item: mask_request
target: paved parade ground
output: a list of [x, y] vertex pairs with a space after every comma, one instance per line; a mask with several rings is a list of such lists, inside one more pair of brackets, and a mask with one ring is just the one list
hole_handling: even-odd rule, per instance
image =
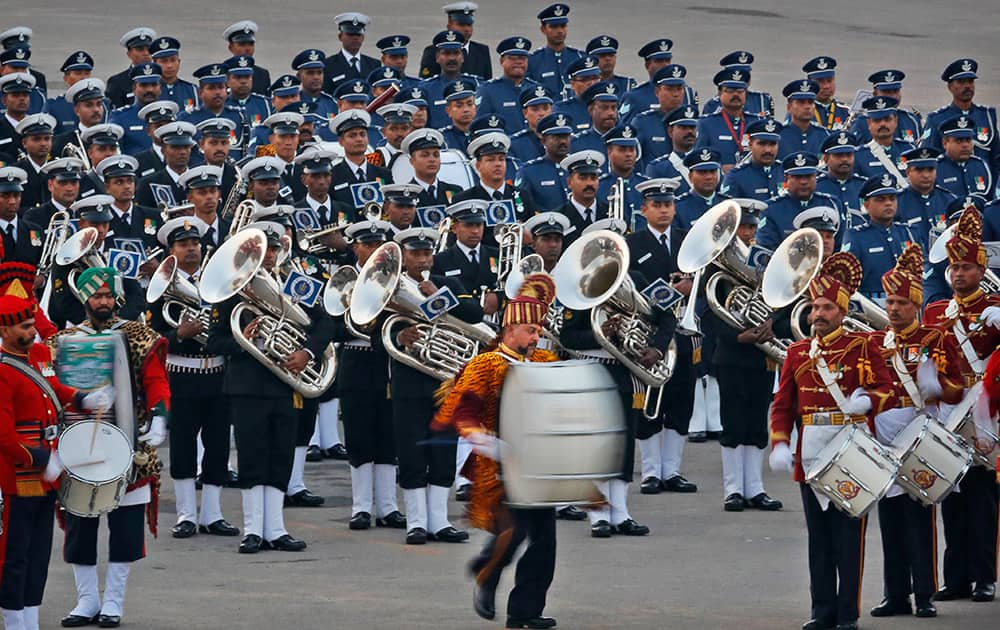
[[[502, 616], [514, 571], [508, 570], [498, 592], [498, 623], [480, 620], [471, 609], [471, 582], [463, 569], [486, 536], [474, 529], [469, 544], [430, 543], [422, 547], [403, 545], [403, 530], [349, 531], [350, 483], [347, 462], [327, 460], [306, 465], [307, 486], [327, 499], [325, 507], [285, 509], [288, 531], [310, 544], [302, 554], [272, 551], [250, 556], [236, 554], [239, 539], [201, 535], [185, 540], [171, 539], [169, 531], [175, 521], [172, 488], [165, 470], [158, 539], [147, 538], [147, 558], [135, 564], [130, 577], [123, 627], [162, 630], [201, 628], [308, 629], [415, 628], [482, 629], [502, 627]], [[743, 630], [797, 629], [809, 614], [805, 524], [797, 486], [788, 477], [764, 474], [769, 494], [785, 503], [784, 512], [722, 512], [721, 469], [718, 443], [687, 444], [685, 475], [700, 486], [698, 494], [639, 495], [636, 483], [629, 501], [632, 516], [653, 530], [644, 538], [591, 539], [588, 523], [559, 521], [556, 573], [546, 610], [564, 628], [734, 629]], [[882, 561], [877, 519], [873, 512], [867, 536], [861, 623], [862, 628], [953, 629], [992, 628], [1000, 617], [1000, 603], [939, 602], [938, 619], [873, 619], [866, 611], [881, 600]], [[41, 618], [42, 627], [54, 627], [75, 602], [72, 572], [59, 556], [62, 533], [58, 531]], [[223, 491], [223, 512], [236, 526], [241, 524], [239, 490]], [[452, 520], [458, 526], [459, 504], [452, 503]]]
[[[309, 542], [305, 553], [236, 554], [240, 538], [200, 536], [181, 541], [169, 537], [175, 519], [173, 489], [166, 469], [160, 504], [159, 539], [147, 538], [147, 558], [133, 567], [122, 626], [147, 630], [241, 628], [492, 628], [502, 624], [480, 620], [471, 609], [471, 582], [463, 568], [485, 538], [474, 531], [470, 543], [404, 546], [402, 530], [349, 531], [350, 483], [347, 463], [329, 460], [306, 467], [308, 488], [327, 499], [323, 508], [285, 510], [290, 533]], [[789, 476], [764, 475], [770, 495], [785, 502], [784, 512], [723, 513], [719, 444], [688, 444], [683, 473], [700, 487], [699, 493], [630, 497], [631, 515], [653, 531], [646, 538], [591, 539], [587, 522], [559, 522], [556, 576], [545, 612], [558, 620], [560, 628], [752, 629], [797, 628], [809, 615], [806, 533], [799, 492]], [[594, 35], [608, 33], [620, 38], [619, 73], [646, 79], [635, 50], [653, 37], [672, 37], [676, 62], [684, 65], [703, 102], [712, 94], [711, 80], [722, 54], [740, 48], [755, 52], [753, 88], [780, 95], [781, 85], [800, 76], [800, 63], [821, 53], [838, 58], [838, 99], [849, 102], [870, 72], [888, 66], [906, 71], [905, 103], [926, 113], [949, 100], [940, 71], [955, 58], [971, 57], [980, 61], [976, 103], [1000, 104], [1000, 49], [993, 1], [866, 0], [813, 1], [657, 0], [572, 1], [569, 43], [580, 48]], [[71, 50], [84, 49], [98, 60], [94, 75], [104, 78], [125, 68], [125, 55], [117, 40], [126, 31], [141, 24], [181, 39], [182, 77], [200, 65], [228, 57], [221, 30], [239, 19], [254, 19], [260, 26], [256, 60], [275, 76], [289, 71], [288, 60], [303, 48], [338, 49], [333, 14], [355, 9], [373, 16], [364, 53], [378, 55], [372, 42], [385, 35], [402, 32], [412, 37], [409, 72], [417, 74], [420, 50], [445, 23], [440, 0], [368, 0], [362, 3], [179, 0], [152, 2], [43, 0], [17, 3], [7, 0], [0, 12], [4, 29], [21, 23], [34, 29], [32, 63], [48, 75], [50, 96], [63, 91], [57, 68]], [[943, 602], [937, 619], [872, 619], [867, 611], [882, 598], [881, 543], [875, 514], [868, 529], [861, 626], [865, 628], [995, 628], [1000, 620], [1000, 603]], [[535, 13], [547, 3], [541, 0], [480, 1], [475, 38], [492, 46], [502, 38], [520, 33], [541, 44]], [[54, 628], [76, 601], [72, 572], [61, 558], [62, 532], [57, 533], [41, 621], [44, 628]], [[242, 525], [239, 490], [223, 492], [224, 513], [234, 525]], [[512, 574], [509, 570], [498, 594], [498, 618], [501, 623]], [[460, 504], [452, 504], [452, 518], [459, 525]]]

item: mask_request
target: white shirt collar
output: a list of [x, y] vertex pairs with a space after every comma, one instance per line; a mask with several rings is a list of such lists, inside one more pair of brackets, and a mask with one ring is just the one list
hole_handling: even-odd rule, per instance
[[161, 161], [164, 161], [162, 150], [161, 146], [154, 144], [153, 143], [152, 148], [154, 152]]
[[[586, 212], [588, 209], [587, 207], [577, 202], [575, 198], [571, 196], [570, 200], [572, 204], [576, 209], [582, 219], [586, 220]], [[591, 221], [596, 220], [596, 200], [595, 204], [589, 208], [591, 212]]]
[[480, 179], [480, 185], [488, 194], [492, 198], [494, 192], [499, 192], [503, 194], [505, 190], [505, 182], [502, 181], [500, 187], [496, 189], [491, 188]]
[[666, 240], [668, 247], [672, 247], [670, 232], [669, 226], [665, 232], [658, 231], [651, 225], [647, 223], [647, 228], [654, 237], [658, 243], [662, 235], [666, 234]]
[[4, 112], [4, 115], [13, 129], [20, 121], [12, 118], [11, 117], [7, 112]]
[[165, 165], [165, 169], [168, 174], [174, 183], [177, 184], [181, 175], [172, 170], [169, 166]]
[[133, 211], [134, 207], [134, 203], [130, 202], [128, 209], [125, 211], [120, 210], [117, 205], [112, 205], [113, 210], [119, 219], [124, 219], [124, 215]]
[[326, 202], [321, 202], [314, 199], [311, 195], [307, 194], [306, 199], [307, 204], [315, 211], [319, 211], [318, 210], [320, 206], [324, 206], [327, 208], [328, 212], [332, 210], [329, 195], [327, 198]]
[[432, 186], [439, 187], [439, 182], [437, 178], [434, 179], [434, 181], [429, 183], [425, 182], [415, 175], [414, 176], [414, 181], [422, 187], [426, 191]]
[[456, 244], [463, 253], [468, 260], [471, 252], [475, 252], [478, 260], [479, 254], [479, 246], [473, 249], [466, 246], [460, 242], [456, 240]]
[[345, 59], [348, 63], [348, 65], [352, 65], [352, 60], [357, 59], [360, 67], [360, 62], [361, 58], [360, 51], [357, 55], [353, 55], [344, 49], [342, 49], [341, 53]]
[[17, 222], [18, 218], [16, 214], [10, 221], [0, 219], [0, 230], [6, 232], [9, 225], [14, 225], [15, 235], [17, 231]]
[[50, 201], [54, 208], [58, 211], [66, 211], [69, 209], [65, 206], [64, 206], [57, 201], [53, 198], [54, 199], [50, 199]]

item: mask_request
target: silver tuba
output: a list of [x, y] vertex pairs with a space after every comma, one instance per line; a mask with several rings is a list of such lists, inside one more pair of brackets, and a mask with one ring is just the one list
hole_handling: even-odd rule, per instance
[[[381, 341], [391, 357], [404, 365], [443, 381], [455, 376], [463, 366], [477, 354], [481, 345], [489, 344], [495, 337], [495, 333], [486, 324], [469, 324], [445, 313], [431, 322], [427, 321], [419, 307], [426, 299], [420, 292], [416, 282], [403, 273], [401, 249], [397, 243], [390, 241], [375, 249], [363, 267], [353, 288], [349, 318], [354, 326], [363, 327], [371, 324], [387, 309], [394, 312], [382, 324]], [[421, 339], [409, 349], [398, 346], [391, 329], [399, 323], [416, 326], [421, 333]]]
[[56, 253], [53, 259], [54, 264], [62, 266], [73, 266], [67, 277], [67, 285], [75, 297], [82, 303], [86, 301], [80, 293], [76, 285], [77, 276], [82, 272], [91, 267], [106, 267], [107, 263], [104, 257], [98, 250], [97, 242], [99, 237], [97, 229], [93, 227], [86, 227], [79, 230], [65, 240]]
[[158, 266], [149, 281], [146, 293], [146, 303], [153, 304], [163, 297], [162, 315], [165, 322], [174, 329], [178, 328], [182, 321], [190, 319], [199, 321], [205, 329], [192, 338], [203, 345], [207, 343], [210, 320], [210, 309], [204, 308], [196, 285], [178, 274], [176, 256], [170, 255]]
[[802, 296], [808, 289], [810, 282], [818, 273], [822, 264], [823, 244], [819, 232], [812, 228], [800, 228], [785, 238], [775, 250], [764, 272], [761, 282], [761, 292], [764, 302], [774, 310], [783, 308]]
[[325, 286], [323, 299], [324, 307], [328, 314], [334, 317], [344, 316], [344, 322], [349, 332], [357, 338], [370, 343], [370, 335], [359, 327], [355, 326], [349, 316], [345, 316], [350, 308], [353, 290], [358, 278], [358, 270], [352, 265], [341, 265], [331, 274]]
[[46, 235], [38, 265], [39, 272], [46, 273], [51, 269], [56, 254], [69, 237], [72, 230], [70, 223], [70, 214], [66, 211], [55, 211], [51, 217], [46, 231]]
[[243, 229], [248, 225], [253, 222], [253, 214], [257, 207], [256, 201], [249, 199], [245, 199], [239, 203], [233, 211], [233, 215], [232, 222], [230, 227], [229, 236], [232, 236]]
[[[553, 271], [559, 301], [567, 308], [575, 310], [591, 310], [591, 328], [597, 342], [647, 386], [647, 401], [651, 398], [652, 389], [661, 388], [671, 377], [676, 360], [676, 350], [672, 343], [662, 359], [648, 368], [638, 362], [656, 329], [653, 319], [653, 305], [637, 291], [628, 273], [629, 263], [629, 251], [625, 238], [609, 230], [598, 230], [582, 236], [566, 250]], [[620, 320], [617, 338], [613, 340], [603, 335], [602, 324], [607, 320], [616, 317]], [[651, 418], [658, 416], [662, 392], [657, 393], [655, 409], [646, 416]]]
[[[774, 311], [763, 299], [757, 272], [747, 264], [748, 248], [736, 235], [742, 213], [740, 206], [734, 201], [725, 201], [711, 208], [694, 223], [678, 252], [678, 264], [683, 263], [690, 267], [701, 265], [702, 269], [713, 263], [721, 269], [710, 275], [705, 285], [706, 300], [710, 309], [723, 323], [737, 330], [743, 330], [760, 325], [773, 316]], [[789, 340], [773, 339], [755, 345], [773, 359], [783, 361], [789, 344]]]
[[[267, 248], [267, 240], [263, 231], [249, 227], [226, 240], [205, 266], [200, 283], [200, 296], [206, 303], [217, 304], [239, 294], [243, 301], [235, 306], [230, 317], [230, 324], [234, 338], [241, 347], [281, 380], [305, 398], [316, 398], [330, 387], [335, 377], [336, 363], [333, 343], [329, 344], [321, 356], [314, 359], [300, 373], [293, 373], [282, 366], [288, 355], [302, 348], [307, 338], [306, 329], [312, 324], [309, 316], [303, 309], [286, 298], [274, 278], [261, 270]], [[247, 339], [240, 324], [241, 317], [245, 312], [260, 320], [259, 332], [254, 339]]]

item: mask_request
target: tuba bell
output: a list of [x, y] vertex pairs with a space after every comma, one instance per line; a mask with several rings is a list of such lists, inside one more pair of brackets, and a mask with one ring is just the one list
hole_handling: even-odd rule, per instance
[[[591, 310], [591, 329], [596, 341], [647, 386], [647, 401], [653, 389], [661, 388], [657, 395], [655, 408], [647, 417], [658, 417], [663, 385], [670, 379], [676, 360], [676, 350], [672, 344], [662, 359], [648, 368], [638, 362], [648, 344], [648, 340], [656, 331], [653, 315], [654, 306], [637, 290], [628, 274], [629, 262], [629, 250], [624, 238], [611, 230], [599, 230], [582, 236], [563, 253], [552, 274], [556, 283], [558, 300], [567, 308], [575, 310]], [[613, 340], [604, 335], [602, 328], [604, 322], [612, 318], [620, 318], [618, 335]]]
[[178, 274], [176, 256], [170, 255], [158, 266], [149, 281], [146, 293], [146, 302], [151, 305], [163, 297], [162, 315], [165, 322], [176, 330], [184, 320], [198, 320], [205, 329], [193, 338], [203, 345], [207, 343], [210, 320], [210, 309], [204, 308], [196, 285]]
[[[226, 240], [207, 263], [202, 273], [199, 292], [202, 299], [210, 304], [218, 304], [238, 294], [243, 300], [232, 309], [230, 321], [233, 337], [240, 346], [282, 381], [306, 398], [316, 398], [329, 388], [335, 377], [336, 363], [333, 343], [329, 344], [321, 356], [313, 360], [300, 373], [294, 373], [282, 366], [286, 357], [304, 346], [311, 320], [303, 309], [286, 298], [274, 278], [262, 270], [267, 247], [265, 232], [255, 228], [247, 228]], [[248, 339], [242, 334], [241, 317], [245, 312], [260, 320], [259, 332], [255, 339]]]
[[[359, 328], [369, 326], [386, 310], [393, 312], [382, 324], [381, 340], [391, 358], [409, 367], [442, 381], [454, 377], [464, 365], [478, 353], [480, 347], [493, 341], [495, 334], [486, 324], [470, 324], [446, 313], [428, 322], [419, 307], [427, 299], [420, 293], [416, 281], [404, 274], [402, 266], [402, 251], [397, 243], [390, 241], [382, 245], [373, 252], [363, 267], [353, 288], [348, 314], [353, 325]], [[398, 346], [391, 328], [400, 323], [417, 327], [421, 334], [421, 339], [409, 349]]]
[[253, 222], [253, 215], [258, 203], [252, 199], [245, 199], [238, 204], [233, 211], [233, 215], [232, 222], [230, 227], [229, 236], [233, 236], [240, 231]]
[[775, 310], [783, 308], [798, 299], [808, 290], [809, 284], [818, 273], [822, 263], [823, 244], [821, 235], [814, 228], [800, 228], [785, 238], [774, 252], [764, 272], [761, 282], [761, 297], [767, 305]]
[[[703, 265], [698, 269], [703, 269], [713, 263], [721, 269], [710, 275], [705, 285], [706, 302], [714, 315], [727, 325], [737, 330], [758, 326], [773, 316], [774, 310], [763, 300], [756, 271], [747, 264], [748, 248], [736, 235], [742, 213], [740, 206], [732, 201], [725, 201], [711, 208], [694, 223], [678, 252], [678, 264], [683, 263], [688, 266]], [[789, 344], [789, 340], [773, 339], [755, 345], [773, 359], [783, 361]]]
[[56, 253], [53, 259], [54, 264], [62, 266], [73, 266], [67, 277], [67, 285], [75, 297], [82, 303], [86, 301], [80, 293], [76, 285], [77, 276], [90, 267], [106, 267], [107, 263], [104, 257], [98, 250], [97, 242], [99, 237], [97, 229], [93, 227], [80, 228], [75, 234], [66, 239]]
[[[358, 270], [352, 265], [341, 265], [331, 274], [325, 286], [323, 299], [324, 307], [328, 314], [334, 317], [340, 317], [346, 315], [350, 307], [353, 290], [358, 277]], [[370, 342], [370, 335], [365, 331], [354, 325], [350, 317], [344, 317], [344, 322], [349, 332], [359, 339]]]

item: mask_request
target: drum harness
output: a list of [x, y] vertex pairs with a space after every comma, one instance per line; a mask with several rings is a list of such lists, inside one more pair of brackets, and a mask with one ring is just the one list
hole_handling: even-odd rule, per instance
[[[63, 413], [63, 408], [51, 384], [35, 369], [27, 362], [15, 356], [0, 352], [0, 364], [8, 365], [20, 372], [35, 384], [41, 391], [43, 396], [48, 399], [56, 410], [57, 419], [61, 420]], [[42, 430], [42, 438], [51, 443], [58, 435], [58, 424], [52, 424]]]
[[892, 350], [892, 354], [891, 363], [901, 383], [914, 405], [919, 410], [923, 410], [925, 406], [925, 402], [918, 388], [909, 373], [897, 349], [894, 331], [889, 330], [885, 336], [883, 347]]
[[[848, 410], [848, 402], [843, 392], [836, 382], [836, 379], [830, 371], [819, 347], [819, 342], [817, 338], [813, 338], [810, 347], [809, 356], [815, 361], [817, 373], [836, 404], [845, 417], [851, 416]], [[822, 414], [811, 414], [817, 416]]]

